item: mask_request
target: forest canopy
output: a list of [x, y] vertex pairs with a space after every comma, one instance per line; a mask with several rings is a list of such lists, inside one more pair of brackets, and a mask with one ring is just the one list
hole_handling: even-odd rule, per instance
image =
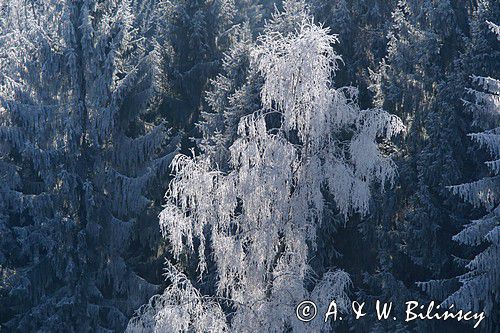
[[[500, 5], [499, 1], [421, 0], [167, 0], [0, 0], [0, 331], [15, 332], [437, 332], [498, 332], [500, 292]], [[407, 301], [484, 314], [477, 326], [466, 320], [404, 320]], [[319, 316], [310, 320], [299, 319], [302, 302], [313, 302]], [[376, 301], [393, 304], [389, 320], [380, 320]], [[322, 320], [332, 309], [332, 299], [343, 320]], [[364, 318], [354, 316], [351, 302], [366, 305]]]

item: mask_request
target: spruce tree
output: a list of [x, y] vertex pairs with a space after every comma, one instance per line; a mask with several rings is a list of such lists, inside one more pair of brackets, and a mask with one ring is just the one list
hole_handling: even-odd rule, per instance
[[145, 280], [131, 263], [136, 250], [158, 246], [136, 236], [137, 221], [155, 213], [151, 206], [155, 187], [161, 186], [176, 147], [176, 140], [168, 141], [168, 125], [157, 117], [164, 91], [162, 66], [157, 43], [143, 37], [153, 22], [144, 22], [149, 19], [132, 0], [121, 3], [81, 1], [39, 3], [28, 6], [17, 2], [2, 4], [2, 10], [8, 11], [11, 22], [3, 22], [2, 37], [4, 41], [0, 99], [2, 176], [12, 180], [2, 185], [2, 262], [6, 262], [9, 276], [2, 291], [2, 321], [8, 329], [24, 331], [43, 330], [48, 331], [123, 330], [132, 312], [156, 291], [157, 286]]

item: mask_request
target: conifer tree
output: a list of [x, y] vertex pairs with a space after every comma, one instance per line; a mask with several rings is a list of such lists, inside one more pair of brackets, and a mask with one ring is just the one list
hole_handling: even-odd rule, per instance
[[228, 46], [228, 39], [234, 19], [235, 12], [235, 5], [234, 0], [176, 0], [169, 1], [164, 13], [164, 20], [169, 32], [168, 40], [172, 47], [173, 55], [167, 71], [170, 77], [171, 93], [165, 103], [166, 107], [173, 113], [173, 117], [180, 127], [184, 127], [192, 135], [193, 125], [198, 119], [200, 111], [206, 107], [203, 97], [203, 93], [206, 89], [210, 78], [214, 77], [219, 71], [222, 57]]
[[[444, 301], [445, 305], [453, 304], [458, 308], [467, 310], [471, 309], [477, 312], [485, 311], [490, 320], [491, 325], [499, 324], [491, 314], [497, 313], [500, 300], [500, 274], [497, 269], [500, 265], [500, 178], [498, 174], [500, 170], [500, 128], [485, 126], [486, 130], [482, 132], [469, 134], [470, 138], [487, 149], [494, 160], [485, 162], [492, 175], [476, 181], [449, 187], [453, 192], [476, 207], [484, 207], [488, 214], [467, 224], [462, 231], [453, 237], [454, 240], [463, 245], [474, 247], [482, 246], [482, 250], [471, 259], [467, 261], [466, 267], [468, 272], [458, 277], [461, 287]], [[478, 123], [489, 123], [494, 126], [499, 124], [500, 109], [499, 105], [500, 81], [489, 77], [472, 77], [480, 90], [471, 89], [467, 92], [474, 99], [467, 102], [468, 106], [479, 120]], [[493, 28], [498, 27], [491, 24]]]
[[[459, 143], [466, 127], [466, 122], [454, 97], [452, 86], [463, 84], [464, 71], [458, 66], [459, 48], [463, 43], [461, 27], [457, 21], [461, 13], [448, 2], [418, 1], [399, 1], [393, 12], [393, 23], [388, 32], [387, 55], [381, 60], [378, 72], [371, 72], [373, 83], [371, 87], [375, 95], [376, 104], [393, 110], [408, 123], [408, 134], [398, 147], [399, 187], [380, 201], [382, 211], [374, 216], [375, 221], [368, 220], [362, 224], [364, 234], [378, 244], [377, 253], [379, 260], [378, 273], [365, 274], [366, 292], [376, 298], [397, 299], [404, 304], [404, 299], [420, 298], [419, 292], [414, 283], [426, 278], [447, 278], [453, 265], [449, 250], [453, 247], [451, 238], [464, 211], [462, 205], [451, 202], [444, 187], [462, 179], [469, 161], [456, 157], [465, 153], [467, 146]], [[439, 329], [444, 330], [453, 328], [440, 326], [444, 322], [417, 322], [420, 330]]]
[[[2, 10], [9, 12], [8, 22], [3, 22], [2, 36], [3, 42], [0, 106], [2, 179], [8, 179], [1, 187], [2, 207], [2, 262], [6, 262], [10, 272], [2, 300], [2, 321], [8, 329], [21, 331], [123, 330], [133, 310], [154, 293], [157, 287], [139, 276], [126, 258], [134, 255], [132, 244], [136, 222], [151, 213], [151, 189], [161, 185], [175, 150], [175, 139], [169, 145], [166, 123], [158, 119], [158, 109], [163, 95], [164, 79], [157, 43], [145, 39], [144, 35], [152, 22], [145, 22], [149, 17], [131, 1], [117, 3], [107, 2], [80, 1], [37, 3], [27, 6], [18, 2], [2, 3]], [[144, 238], [142, 248], [155, 247]]]
[[[498, 271], [500, 264], [500, 247], [499, 242], [500, 222], [499, 196], [500, 192], [499, 163], [500, 152], [499, 147], [499, 138], [500, 128], [496, 127], [499, 123], [500, 108], [499, 107], [500, 81], [491, 77], [471, 76], [476, 88], [467, 88], [467, 97], [463, 99], [466, 109], [472, 113], [475, 125], [485, 131], [468, 134], [470, 138], [489, 152], [494, 160], [485, 162], [490, 174], [481, 179], [468, 183], [447, 187], [454, 193], [477, 208], [484, 208], [487, 214], [468, 223], [453, 239], [460, 244], [474, 249], [468, 259], [457, 260], [468, 270], [457, 278], [461, 286], [443, 301], [443, 305], [448, 306], [452, 304], [459, 309], [470, 310], [478, 312], [485, 311], [487, 319], [486, 329], [490, 329], [499, 324], [493, 314], [497, 312], [500, 298], [500, 279]], [[421, 284], [423, 289], [432, 295], [440, 294], [445, 296], [450, 288], [442, 288], [449, 281], [433, 281]], [[497, 31], [498, 26], [486, 20], [482, 28], [478, 27], [477, 33], [485, 33], [488, 26], [500, 41], [500, 35]], [[479, 6], [478, 11], [486, 10]], [[483, 18], [480, 12], [478, 18]]]

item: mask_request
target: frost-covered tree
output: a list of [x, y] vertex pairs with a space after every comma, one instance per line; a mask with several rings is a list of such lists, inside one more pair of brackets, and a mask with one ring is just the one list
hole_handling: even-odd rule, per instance
[[281, 4], [281, 1], [267, 0], [241, 0], [235, 2], [236, 14], [235, 12], [234, 23], [238, 24], [247, 23], [254, 37], [261, 33], [264, 26], [264, 22], [270, 18], [276, 7], [276, 6]]
[[[239, 120], [244, 116], [248, 115], [261, 108], [260, 91], [263, 83], [257, 67], [250, 64], [250, 53], [254, 45], [252, 35], [251, 25], [246, 22], [233, 27], [229, 35], [230, 45], [222, 61], [222, 70], [215, 78], [210, 81], [210, 87], [206, 93], [207, 111], [202, 112], [202, 120], [198, 124], [202, 137], [199, 141], [199, 147], [205, 152], [212, 156], [212, 163], [218, 163], [220, 168], [225, 169], [229, 155], [229, 148], [236, 138]], [[307, 8], [306, 3], [302, 0], [294, 0], [283, 3], [284, 10], [273, 13], [269, 22], [262, 30], [285, 34], [293, 33], [296, 27], [302, 20], [306, 19], [305, 15]]]
[[[478, 89], [468, 89], [469, 99], [465, 100], [466, 107], [473, 113], [477, 124], [485, 130], [482, 132], [469, 134], [472, 140], [488, 150], [494, 160], [485, 162], [490, 171], [491, 175], [476, 181], [450, 187], [451, 191], [476, 207], [484, 207], [488, 213], [481, 218], [474, 220], [452, 239], [463, 245], [481, 249], [479, 253], [475, 253], [473, 258], [467, 261], [466, 267], [468, 272], [458, 277], [462, 286], [442, 303], [447, 304], [455, 304], [458, 308], [469, 309], [476, 311], [485, 311], [488, 316], [492, 325], [498, 325], [497, 318], [488, 315], [498, 313], [500, 300], [500, 274], [498, 270], [500, 265], [500, 129], [498, 125], [500, 121], [500, 81], [490, 77], [482, 77], [474, 76], [473, 80]], [[500, 38], [497, 25], [487, 22], [493, 32]]]
[[340, 44], [336, 48], [342, 53], [345, 65], [342, 71], [338, 73], [336, 81], [345, 84], [354, 84], [360, 88], [360, 106], [365, 107], [371, 107], [372, 97], [367, 88], [370, 84], [368, 68], [374, 68], [386, 54], [387, 34], [391, 26], [391, 15], [397, 2], [393, 0], [358, 0], [354, 1], [338, 0], [328, 1], [310, 0], [311, 6], [317, 20], [327, 25], [339, 35]]
[[81, 324], [84, 313], [78, 311], [74, 305], [80, 297], [74, 277], [82, 273], [77, 246], [85, 240], [78, 236], [79, 190], [74, 182], [77, 172], [75, 162], [79, 159], [78, 152], [82, 130], [77, 100], [66, 89], [72, 82], [59, 71], [69, 68], [63, 51], [65, 46], [59, 24], [68, 13], [68, 8], [51, 2], [46, 4], [36, 3], [28, 8], [21, 2], [1, 2], [2, 17], [1, 38], [0, 110], [1, 184], [0, 191], [1, 265], [8, 268], [10, 274], [3, 283], [1, 303], [2, 323], [6, 328], [28, 331], [38, 328], [47, 330], [74, 317], [75, 326]]
[[[466, 178], [460, 181], [476, 179], [483, 174], [483, 179], [470, 183], [446, 187], [472, 205], [467, 205], [466, 209], [473, 221], [468, 223], [463, 221], [452, 239], [462, 246], [458, 255], [457, 250], [449, 251], [455, 258], [455, 266], [461, 269], [457, 272], [452, 271], [443, 279], [433, 280], [418, 284], [433, 298], [442, 301], [448, 305], [452, 303], [461, 308], [487, 312], [488, 323], [482, 328], [487, 331], [498, 324], [494, 315], [498, 310], [498, 274], [495, 269], [498, 265], [498, 246], [495, 241], [499, 238], [494, 236], [493, 241], [489, 241], [488, 233], [494, 234], [498, 224], [498, 217], [496, 213], [498, 202], [498, 182], [495, 169], [495, 161], [486, 162], [487, 169], [482, 162], [487, 159], [485, 150], [495, 159], [498, 158], [494, 142], [487, 139], [495, 138], [498, 124], [498, 80], [489, 77], [490, 73], [498, 73], [498, 37], [491, 33], [496, 27], [488, 21], [499, 16], [500, 5], [495, 2], [479, 1], [470, 19], [470, 34], [467, 38], [466, 50], [458, 62], [457, 73], [462, 72], [459, 76], [460, 84], [450, 84], [447, 92], [461, 104], [459, 110], [469, 117], [469, 121], [472, 125], [468, 131], [487, 130], [481, 133], [473, 133], [468, 135], [475, 143], [470, 151], [462, 157], [473, 156], [473, 172]], [[460, 138], [458, 145], [462, 145], [467, 138], [463, 134]], [[477, 149], [477, 143], [486, 149]], [[464, 88], [467, 93], [465, 99], [463, 95]], [[450, 212], [451, 216], [456, 216], [456, 212]], [[463, 230], [456, 234], [459, 229]]]
[[[165, 2], [168, 4], [163, 11], [164, 23], [168, 28], [169, 34], [168, 39], [174, 53], [168, 68], [172, 92], [166, 102], [166, 106], [174, 112], [176, 122], [190, 130], [197, 119], [200, 109], [204, 106], [203, 93], [206, 89], [209, 79], [218, 73], [223, 52], [226, 50], [228, 37], [235, 15], [235, 0], [174, 0]], [[190, 117], [185, 117], [186, 113]]]
[[[275, 16], [276, 30], [268, 27], [255, 45], [251, 59], [264, 81], [261, 89], [262, 107], [239, 121], [237, 137], [229, 148], [229, 170], [220, 170], [208, 154], [194, 156], [178, 155], [173, 162], [174, 176], [166, 195], [167, 203], [159, 218], [162, 232], [172, 246], [173, 255], [178, 260], [197, 252], [198, 271], [201, 281], [215, 268], [215, 295], [205, 297], [188, 278], [175, 267], [168, 265], [168, 278], [172, 283], [162, 295], [156, 296], [129, 323], [129, 331], [259, 331], [274, 332], [330, 329], [330, 324], [319, 320], [306, 326], [295, 318], [295, 306], [306, 297], [317, 301], [320, 313], [324, 313], [331, 299], [336, 299], [342, 311], [347, 311], [349, 277], [343, 270], [330, 270], [315, 282], [308, 262], [312, 251], [317, 248], [317, 231], [322, 219], [326, 193], [332, 196], [339, 212], [346, 218], [356, 213], [366, 215], [369, 209], [371, 185], [389, 186], [394, 182], [395, 170], [394, 163], [380, 152], [376, 139], [389, 139], [405, 129], [398, 118], [380, 109], [361, 110], [356, 103], [357, 91], [353, 87], [335, 88], [331, 82], [339, 58], [331, 46], [338, 41], [328, 30], [314, 24], [303, 9], [296, 11], [302, 19], [294, 25], [282, 19], [292, 12], [299, 1], [290, 1], [284, 12]], [[292, 28], [285, 34], [277, 32], [284, 26]]]
[[[158, 42], [144, 37], [158, 26], [148, 11], [156, 6], [154, 2], [68, 1], [30, 2], [0, 2], [2, 12], [0, 94], [0, 172], [2, 183], [0, 190], [1, 265], [8, 268], [8, 280], [2, 281], [1, 320], [7, 329], [23, 331], [40, 331], [123, 330], [132, 312], [156, 291], [156, 286], [137, 274], [137, 268], [131, 264], [138, 251], [153, 248], [156, 256], [159, 244], [151, 244], [151, 234], [141, 227], [141, 235], [135, 232], [140, 223], [157, 214], [151, 206], [155, 187], [161, 187], [175, 150], [175, 139], [169, 145], [167, 124], [159, 118], [158, 113], [165, 87]], [[150, 223], [149, 229], [159, 229]]]
[[202, 137], [199, 141], [199, 147], [206, 153], [211, 155], [213, 162], [219, 163], [222, 169], [228, 160], [230, 146], [236, 138], [238, 123], [241, 117], [249, 114], [260, 107], [260, 82], [257, 70], [250, 66], [250, 54], [253, 44], [249, 25], [245, 23], [241, 26], [236, 26], [232, 32], [230, 46], [222, 61], [222, 71], [210, 83], [211, 87], [206, 93], [206, 99], [209, 109], [202, 113], [202, 119], [198, 124]]
[[[375, 104], [394, 111], [408, 124], [408, 132], [397, 148], [398, 153], [399, 186], [379, 200], [380, 208], [361, 227], [363, 233], [376, 249], [377, 264], [373, 269], [368, 265], [361, 294], [372, 299], [384, 299], [394, 301], [399, 311], [403, 312], [405, 299], [420, 299], [426, 301], [414, 283], [424, 276], [430, 278], [445, 278], [450, 276], [453, 265], [450, 250], [454, 245], [451, 239], [464, 212], [464, 205], [451, 200], [445, 186], [459, 182], [470, 167], [470, 160], [462, 158], [466, 153], [468, 146], [462, 143], [467, 130], [467, 120], [461, 111], [458, 95], [454, 88], [461, 87], [467, 75], [459, 60], [460, 54], [458, 50], [464, 45], [462, 12], [465, 8], [454, 6], [453, 1], [418, 1], [406, 0], [400, 1], [393, 7], [391, 24], [387, 31], [387, 53], [380, 62], [378, 70], [371, 72]], [[418, 321], [417, 331], [455, 329], [445, 326], [449, 323], [434, 321]], [[396, 322], [379, 322], [387, 330], [395, 330]]]

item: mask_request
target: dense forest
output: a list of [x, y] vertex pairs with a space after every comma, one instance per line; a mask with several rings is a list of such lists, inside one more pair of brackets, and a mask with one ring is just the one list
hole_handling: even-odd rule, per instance
[[[499, 332], [500, 321], [500, 1], [489, 0], [0, 0], [0, 332]], [[408, 301], [483, 314], [482, 320], [408, 320]], [[299, 303], [313, 300], [318, 315], [309, 321], [299, 318]], [[376, 301], [393, 303], [390, 319], [380, 319], [375, 308]], [[324, 319], [333, 302], [343, 320]], [[365, 316], [356, 318], [352, 304], [365, 303]]]

